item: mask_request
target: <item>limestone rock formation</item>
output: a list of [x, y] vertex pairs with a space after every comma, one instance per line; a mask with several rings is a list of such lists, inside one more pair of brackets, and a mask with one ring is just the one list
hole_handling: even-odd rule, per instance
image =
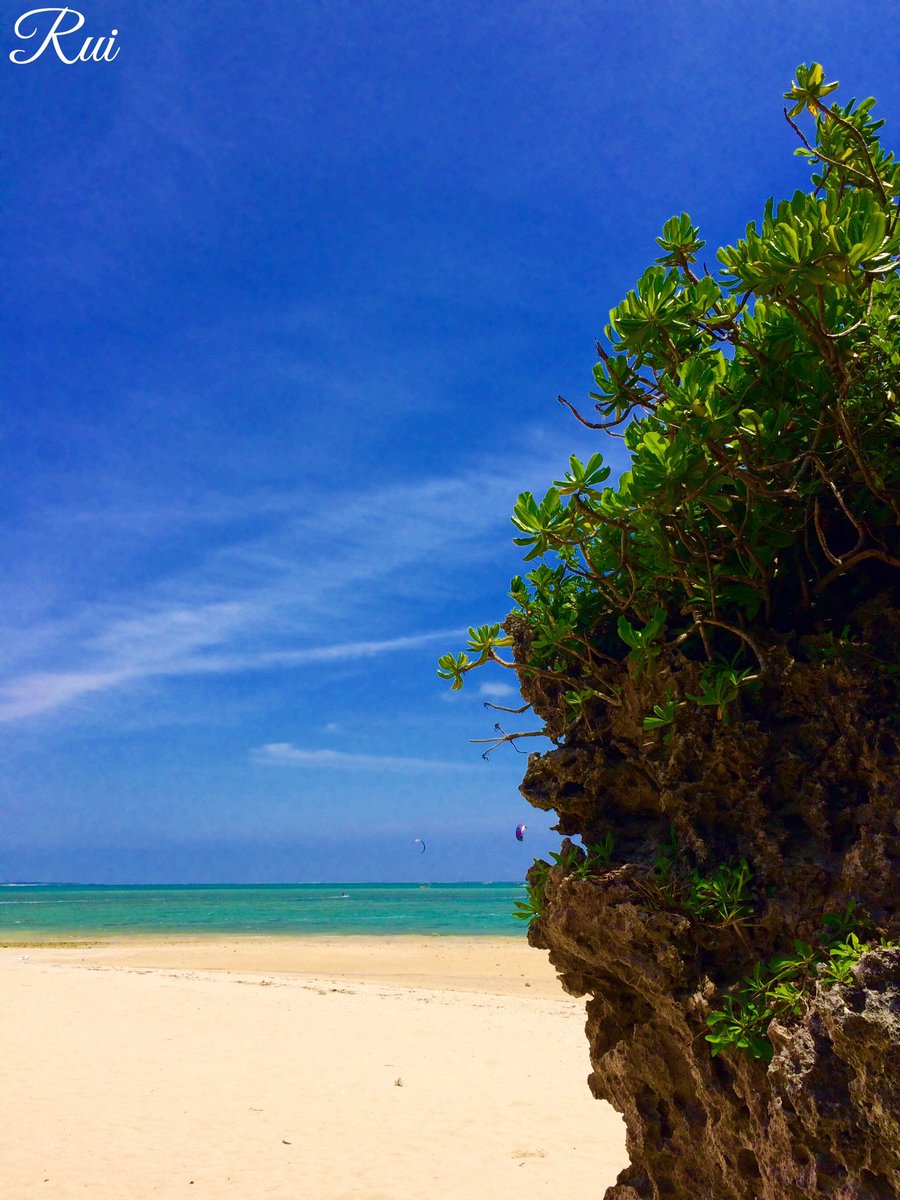
[[[540, 914], [529, 929], [531, 943], [547, 949], [567, 992], [586, 996], [591, 1090], [625, 1115], [631, 1163], [605, 1200], [889, 1200], [900, 1192], [900, 948], [875, 948], [862, 956], [845, 985], [814, 984], [797, 1014], [770, 1024], [771, 1063], [734, 1049], [711, 1056], [706, 1018], [757, 964], [821, 937], [823, 917], [854, 904], [871, 944], [897, 938], [900, 759], [896, 674], [883, 664], [897, 662], [900, 622], [893, 596], [882, 596], [855, 611], [851, 622], [862, 651], [848, 655], [817, 655], [814, 636], [801, 646], [775, 642], [766, 647], [769, 669], [759, 690], [734, 706], [726, 725], [711, 710], [685, 704], [672, 730], [646, 731], [641, 720], [662, 693], [691, 694], [693, 665], [662, 658], [653, 673], [635, 679], [623, 664], [618, 704], [599, 711], [580, 736], [547, 754], [531, 756], [521, 791], [533, 805], [559, 814], [558, 830], [591, 845], [611, 833], [615, 849], [609, 865], [582, 873], [557, 865], [546, 877]], [[678, 847], [674, 871], [705, 870], [736, 856], [746, 858], [753, 871], [752, 915], [731, 924], [699, 919], [660, 881], [659, 852], [666, 842]], [[553, 732], [561, 700], [523, 673], [522, 691]], [[527, 656], [527, 629], [513, 617], [507, 624], [519, 662]]]

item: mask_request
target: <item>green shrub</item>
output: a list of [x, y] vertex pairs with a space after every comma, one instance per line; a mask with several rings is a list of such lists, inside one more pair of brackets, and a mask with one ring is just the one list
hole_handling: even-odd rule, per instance
[[823, 943], [817, 950], [801, 940], [796, 941], [793, 955], [774, 956], [766, 965], [759, 965], [732, 993], [725, 996], [722, 1008], [713, 1011], [707, 1019], [710, 1032], [705, 1035], [714, 1056], [726, 1049], [739, 1049], [767, 1062], [771, 1061], [774, 1051], [767, 1034], [769, 1023], [775, 1018], [799, 1017], [806, 1008], [817, 982], [826, 987], [853, 983], [852, 969], [873, 945], [895, 945], [884, 938], [876, 943], [862, 941], [856, 932], [847, 932], [842, 938], [830, 941], [823, 937]]
[[530, 924], [541, 915], [544, 901], [544, 894], [551, 869], [558, 868], [575, 879], [582, 880], [603, 869], [609, 862], [614, 846], [612, 835], [608, 833], [600, 843], [589, 845], [584, 852], [571, 845], [559, 853], [551, 853], [552, 864], [542, 860], [535, 860], [529, 873], [529, 878], [526, 882], [526, 901], [514, 901], [514, 916], [518, 919], [525, 920]]
[[[545, 559], [529, 575], [512, 580], [511, 595], [529, 628], [528, 659], [514, 664], [498, 652], [513, 642], [496, 624], [471, 630], [467, 652], [441, 658], [438, 672], [458, 689], [466, 672], [490, 660], [562, 686], [570, 728], [595, 705], [616, 704], [615, 672], [624, 659], [635, 672], [651, 671], [664, 649], [704, 665], [700, 690], [685, 699], [711, 708], [722, 723], [738, 697], [766, 674], [767, 633], [774, 631], [840, 632], [844, 625], [840, 587], [857, 572], [893, 575], [899, 566], [900, 487], [900, 284], [898, 280], [900, 168], [879, 141], [872, 99], [827, 107], [823, 99], [835, 88], [818, 64], [800, 68], [788, 94], [790, 122], [806, 109], [814, 119], [814, 140], [796, 150], [812, 168], [812, 188], [776, 204], [772, 199], [741, 241], [718, 252], [718, 275], [696, 265], [704, 243], [686, 213], [667, 221], [658, 242], [661, 254], [611, 314], [596, 368], [590, 420], [563, 401], [590, 429], [621, 432], [632, 460], [614, 488], [599, 452], [583, 463], [575, 456], [541, 501], [523, 492], [512, 517], [526, 560]], [[680, 701], [672, 696], [647, 716], [649, 730], [674, 721]]]

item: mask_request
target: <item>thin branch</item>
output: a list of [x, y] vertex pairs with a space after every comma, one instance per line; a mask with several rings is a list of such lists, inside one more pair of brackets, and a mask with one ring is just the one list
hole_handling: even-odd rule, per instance
[[759, 664], [760, 669], [763, 673], [767, 667], [767, 660], [757, 643], [747, 632], [739, 627], [722, 621], [718, 619], [706, 618], [706, 623], [728, 631], [746, 643], [753, 652]]
[[[743, 529], [739, 529], [729, 520], [725, 514], [717, 511], [707, 504], [707, 508], [712, 514], [733, 536], [735, 540], [735, 550], [739, 557], [745, 552], [757, 570], [760, 578], [768, 587], [768, 572], [750, 544], [746, 541], [743, 535]], [[741, 560], [741, 567], [746, 566]]]
[[817, 596], [837, 578], [846, 571], [853, 568], [863, 561], [871, 558], [875, 558], [886, 563], [891, 566], [900, 569], [900, 560], [883, 551], [875, 549], [869, 549], [861, 552], [856, 556], [841, 563], [819, 581], [812, 590], [812, 596]]
[[678, 250], [677, 255], [682, 272], [691, 283], [696, 284], [699, 282], [696, 276], [691, 269], [689, 262], [683, 250]]
[[[874, 181], [863, 172], [847, 163], [832, 159], [823, 153], [820, 148], [811, 146], [802, 131], [789, 115], [786, 106], [783, 110], [785, 118], [809, 152], [820, 161], [842, 171], [846, 171], [855, 175], [869, 185]], [[823, 105], [820, 110], [829, 116], [835, 115]], [[883, 201], [887, 203], [883, 190], [881, 188]], [[880, 184], [880, 180], [875, 172], [875, 180]], [[850, 126], [856, 133], [855, 127]]]
[[483, 744], [490, 743], [489, 747], [481, 756], [486, 762], [491, 752], [504, 743], [510, 743], [518, 753], [525, 753], [514, 744], [518, 739], [528, 737], [544, 737], [548, 738], [558, 745], [558, 739], [554, 738], [543, 729], [538, 731], [529, 731], [514, 733], [506, 733], [496, 724], [495, 729], [502, 735], [498, 738], [469, 739], [471, 744]]
[[670, 644], [673, 649], [679, 647], [685, 641], [691, 637], [698, 628], [698, 622], [695, 621], [695, 623], [685, 630]]
[[693, 609], [690, 614], [693, 618], [701, 638], [708, 661], [712, 662], [714, 657], [708, 640], [705, 628], [705, 620], [700, 617], [698, 610]]
[[821, 101], [815, 98], [816, 105], [820, 112], [828, 119], [833, 119], [841, 126], [849, 131], [856, 139], [863, 149], [872, 177], [869, 182], [875, 181], [881, 197], [882, 202], [885, 207], [889, 207], [889, 201], [880, 176], [873, 160], [864, 134], [851, 122], [838, 115], [833, 106], [830, 110]]
[[[633, 606], [639, 591], [639, 586], [635, 572], [628, 558], [626, 540], [626, 531], [623, 529], [621, 533], [620, 544], [620, 563], [624, 565], [630, 577], [632, 585], [632, 590], [627, 602], [629, 607]], [[635, 606], [635, 610], [639, 616], [645, 623], [649, 619]]]
[[[589, 641], [581, 634], [573, 632], [570, 636], [583, 645], [588, 652], [590, 656], [598, 658], [609, 664], [616, 665], [622, 660], [616, 658], [600, 649]], [[591, 665], [593, 670], [594, 664], [592, 660]]]
[[808, 610], [810, 602], [809, 590], [800, 560], [799, 555], [794, 557], [794, 562], [800, 587], [802, 597], [803, 611]]
[[624, 417], [612, 423], [606, 422], [595, 423], [589, 421], [581, 415], [569, 401], [561, 395], [557, 395], [557, 401], [567, 407], [580, 423], [589, 429], [598, 430], [605, 430], [620, 424]]
[[873, 478], [852, 430], [845, 415], [842, 402], [839, 400], [835, 408], [835, 412], [839, 426], [848, 447], [862, 474], [867, 486], [874, 495], [884, 502], [888, 502], [899, 522], [900, 520], [900, 509], [894, 499], [878, 486]]
[[[502, 659], [492, 648], [489, 652], [489, 659], [504, 668], [510, 670], [516, 670], [517, 664], [513, 661], [509, 661]], [[472, 666], [477, 666], [482, 664], [477, 663], [473, 663]]]
[[[831, 560], [836, 563], [849, 555], [854, 555], [861, 549], [866, 539], [866, 531], [847, 506], [840, 491], [827, 473], [818, 455], [812, 454], [810, 456], [822, 479], [832, 492], [845, 516], [857, 531], [858, 537], [856, 545], [839, 558]], [[815, 514], [817, 530], [819, 534], [819, 504], [817, 496], [815, 500]]]
[[815, 496], [814, 503], [814, 527], [820, 545], [827, 559], [834, 565], [840, 566], [842, 562], [841, 558], [837, 557], [831, 550], [826, 539], [821, 525], [820, 516], [820, 505], [819, 498]]
[[624, 414], [614, 420], [597, 422], [597, 423], [589, 421], [579, 413], [577, 409], [563, 395], [557, 395], [557, 401], [567, 407], [580, 423], [588, 429], [611, 432], [624, 422], [628, 420], [635, 408], [649, 408], [653, 409], [653, 405], [643, 400], [633, 400]]
[[810, 339], [825, 361], [840, 378], [842, 382], [846, 382], [847, 376], [842, 360], [836, 357], [833, 346], [827, 336], [827, 331], [820, 330], [813, 315], [803, 303], [795, 297], [782, 296], [781, 303], [789, 311], [806, 331]]
[[874, 301], [874, 278], [870, 277], [867, 285], [868, 295], [868, 301], [865, 315], [852, 325], [842, 330], [832, 333], [826, 333], [826, 336], [832, 340], [836, 340], [842, 337], [846, 336], [865, 324], [871, 314]]

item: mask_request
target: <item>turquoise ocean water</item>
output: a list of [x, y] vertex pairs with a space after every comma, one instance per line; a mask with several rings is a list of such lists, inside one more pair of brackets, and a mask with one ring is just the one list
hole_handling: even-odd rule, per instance
[[399, 935], [403, 934], [525, 936], [524, 924], [512, 916], [514, 900], [523, 898], [522, 885], [510, 883], [416, 884], [366, 884], [109, 886], [22, 884], [0, 885], [0, 941], [122, 935], [184, 934], [309, 935]]

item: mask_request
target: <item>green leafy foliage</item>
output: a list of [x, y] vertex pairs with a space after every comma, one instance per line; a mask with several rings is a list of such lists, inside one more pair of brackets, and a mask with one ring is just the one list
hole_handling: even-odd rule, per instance
[[[776, 955], [762, 963], [722, 998], [722, 1006], [708, 1015], [706, 1039], [714, 1056], [726, 1049], [737, 1049], [765, 1062], [772, 1061], [773, 1047], [767, 1035], [768, 1024], [775, 1018], [783, 1020], [803, 1014], [816, 982], [829, 987], [853, 981], [852, 970], [863, 954], [877, 943], [862, 940], [859, 933], [865, 925], [852, 900], [843, 912], [826, 914], [822, 919], [822, 930], [817, 947], [796, 938], [792, 953]], [[671, 909], [681, 910], [714, 928], [741, 927], [753, 917], [752, 872], [746, 859], [732, 859], [705, 873], [695, 868], [687, 872], [683, 865], [673, 826], [668, 840], [658, 847], [651, 883], [659, 902]], [[895, 944], [881, 938], [877, 945]]]
[[741, 925], [751, 917], [753, 910], [753, 874], [746, 858], [731, 859], [707, 872], [685, 868], [673, 826], [668, 840], [658, 846], [647, 892], [664, 907], [680, 910], [710, 925], [720, 927]]
[[642, 630], [633, 627], [624, 615], [620, 615], [617, 621], [617, 631], [620, 638], [630, 649], [628, 661], [633, 664], [637, 672], [652, 668], [658, 654], [658, 641], [665, 625], [665, 611], [661, 608], [657, 608]]
[[663, 702], [652, 705], [651, 713], [644, 717], [642, 723], [643, 729], [647, 731], [659, 731], [665, 729], [666, 731], [663, 741], [667, 744], [671, 741], [675, 731], [675, 720], [678, 710], [686, 701], [679, 701], [670, 688], [668, 688]]
[[753, 1057], [771, 1061], [773, 1049], [764, 1031], [773, 1015], [773, 1011], [753, 995], [736, 998], [729, 996], [725, 998], [723, 1008], [712, 1013], [707, 1021], [711, 1031], [705, 1037], [710, 1043], [713, 1057], [728, 1047], [748, 1052]]
[[578, 862], [574, 868], [575, 877], [581, 879], [586, 878], [591, 874], [605, 867], [609, 864], [614, 848], [614, 841], [612, 834], [608, 832], [601, 842], [588, 845], [584, 857]]
[[[853, 919], [855, 905], [851, 904], [843, 914], [830, 914], [823, 918], [822, 944], [817, 949], [798, 939], [792, 954], [775, 956], [765, 965], [759, 964], [751, 975], [745, 978], [733, 993], [724, 997], [722, 1008], [712, 1012], [706, 1020], [710, 1031], [705, 1035], [714, 1056], [725, 1049], [738, 1049], [766, 1062], [772, 1061], [773, 1047], [767, 1035], [768, 1024], [775, 1018], [782, 1020], [802, 1014], [817, 982], [826, 987], [853, 983], [853, 969], [865, 953], [873, 948], [873, 943], [862, 940], [857, 933], [847, 930], [848, 922]], [[884, 938], [877, 945], [894, 945]], [[840, 929], [840, 936], [828, 938]]]
[[752, 874], [746, 859], [735, 860], [718, 866], [711, 874], [705, 876], [696, 870], [692, 873], [690, 890], [685, 903], [687, 910], [704, 919], [720, 925], [736, 924], [748, 918], [752, 911], [750, 892]]
[[668, 840], [659, 844], [654, 858], [650, 886], [661, 904], [671, 907], [679, 907], [682, 901], [683, 890], [680, 866], [680, 856], [674, 824], [670, 824]]
[[838, 85], [834, 83], [825, 84], [824, 79], [824, 70], [820, 64], [815, 63], [810, 66], [802, 65], [797, 69], [797, 80], [793, 83], [789, 92], [785, 93], [785, 98], [795, 102], [789, 113], [790, 116], [796, 116], [806, 107], [814, 116], [819, 108], [823, 97], [836, 89]]
[[856, 964], [863, 953], [870, 948], [868, 944], [862, 943], [856, 933], [849, 933], [845, 940], [835, 943], [829, 950], [829, 957], [821, 968], [820, 977], [826, 985], [846, 984], [852, 980], [852, 967]]
[[823, 916], [822, 924], [832, 940], [838, 941], [847, 936], [857, 923], [856, 912], [856, 902], [852, 900], [842, 913], [830, 913]]
[[[511, 517], [531, 573], [513, 580], [510, 594], [529, 627], [528, 654], [514, 664], [520, 676], [559, 681], [571, 729], [617, 698], [615, 677], [623, 661], [635, 673], [652, 673], [664, 653], [707, 664], [691, 695], [670, 695], [647, 716], [648, 732], [672, 724], [682, 701], [709, 708], [723, 725], [767, 667], [766, 632], [775, 629], [839, 636], [844, 613], [829, 608], [828, 596], [855, 572], [900, 568], [900, 321], [900, 217], [900, 166], [882, 145], [872, 99], [838, 105], [820, 64], [801, 65], [787, 94], [787, 116], [811, 170], [811, 188], [780, 201], [770, 200], [740, 240], [717, 251], [718, 275], [696, 266], [704, 241], [686, 213], [670, 218], [657, 241], [661, 254], [610, 314], [596, 364], [590, 417], [563, 401], [584, 424], [599, 431], [620, 429], [631, 460], [614, 487], [600, 452], [583, 462], [575, 456], [542, 498], [522, 492]], [[497, 627], [468, 654], [443, 657], [440, 672], [458, 689], [467, 670], [500, 659]], [[793, 121], [806, 115], [814, 120], [811, 139]]]
[[529, 923], [541, 915], [547, 881], [551, 870], [557, 868], [576, 879], [583, 880], [608, 866], [614, 847], [614, 842], [611, 834], [607, 833], [601, 842], [589, 845], [583, 853], [577, 847], [570, 845], [563, 851], [550, 854], [551, 863], [541, 860], [535, 860], [529, 873], [529, 878], [526, 882], [526, 900], [514, 902], [514, 916]]
[[717, 719], [726, 725], [728, 721], [728, 708], [737, 699], [741, 686], [758, 680], [758, 676], [749, 669], [738, 669], [715, 660], [704, 665], [701, 677], [700, 693], [695, 695], [688, 693], [688, 699], [695, 701], [698, 705], [715, 707]]
[[542, 860], [535, 860], [529, 873], [530, 877], [526, 882], [526, 899], [522, 901], [515, 901], [513, 915], [518, 919], [527, 921], [529, 925], [541, 914], [547, 880], [551, 866]]
[[503, 662], [496, 653], [497, 649], [511, 645], [512, 638], [501, 636], [499, 624], [469, 628], [468, 649], [477, 654], [477, 658], [471, 660], [466, 652], [457, 655], [445, 654], [439, 660], [438, 673], [441, 678], [452, 681], [451, 690], [459, 690], [463, 685], [463, 676], [468, 670], [482, 665], [489, 660]]

